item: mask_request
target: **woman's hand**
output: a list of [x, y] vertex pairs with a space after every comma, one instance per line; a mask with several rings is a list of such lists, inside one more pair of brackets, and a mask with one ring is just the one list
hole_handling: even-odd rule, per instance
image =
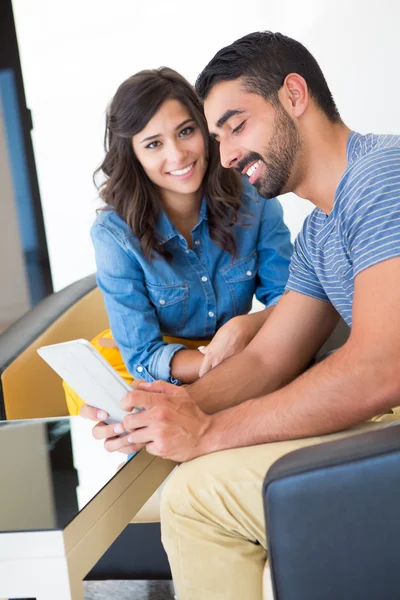
[[208, 346], [198, 348], [205, 355], [199, 371], [199, 377], [201, 377], [224, 360], [232, 355], [242, 351], [250, 342], [265, 322], [272, 311], [273, 307], [271, 307], [259, 312], [235, 317], [231, 319], [219, 329]]
[[[181, 462], [189, 460], [212, 450], [206, 444], [206, 435], [210, 428], [213, 417], [203, 412], [185, 389], [163, 381], [148, 383], [141, 381], [134, 381], [133, 391], [125, 395], [121, 402], [121, 408], [129, 412], [135, 407], [145, 408], [144, 411], [126, 414], [123, 424], [109, 425], [102, 422], [96, 424], [93, 429], [93, 436], [99, 440], [103, 440], [105, 449], [110, 452], [117, 451], [128, 454], [144, 448], [151, 454]], [[100, 415], [103, 419], [105, 414], [92, 407], [84, 406], [80, 411], [81, 416], [94, 420], [98, 420]]]
[[[108, 413], [92, 406], [85, 404], [80, 408], [79, 415], [82, 417], [90, 420], [96, 422], [92, 430], [93, 437], [98, 440], [114, 440], [114, 447], [112, 444], [110, 449], [105, 445], [106, 449], [111, 451], [114, 450], [127, 454], [145, 447], [145, 445], [139, 446], [132, 450], [126, 439], [127, 433], [123, 424], [119, 423], [110, 424], [104, 423], [109, 416]], [[131, 386], [133, 390], [141, 389], [138, 387], [144, 380], [136, 380], [132, 382]]]

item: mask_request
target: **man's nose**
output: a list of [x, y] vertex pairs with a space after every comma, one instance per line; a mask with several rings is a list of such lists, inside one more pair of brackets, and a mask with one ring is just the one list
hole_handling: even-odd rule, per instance
[[240, 151], [225, 143], [220, 142], [220, 157], [221, 163], [224, 168], [229, 168], [236, 167], [240, 157]]

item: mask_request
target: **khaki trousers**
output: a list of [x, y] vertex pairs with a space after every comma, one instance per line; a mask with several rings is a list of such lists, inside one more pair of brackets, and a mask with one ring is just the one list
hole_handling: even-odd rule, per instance
[[[267, 470], [278, 458], [296, 449], [372, 430], [383, 425], [378, 422], [367, 422], [349, 430], [321, 437], [273, 443], [224, 451], [204, 456], [179, 466], [166, 483], [161, 496], [161, 514], [162, 540], [169, 559], [178, 600], [263, 600], [262, 577], [267, 558], [265, 529], [262, 498], [262, 486]], [[388, 420], [398, 419], [400, 415], [392, 415]]]

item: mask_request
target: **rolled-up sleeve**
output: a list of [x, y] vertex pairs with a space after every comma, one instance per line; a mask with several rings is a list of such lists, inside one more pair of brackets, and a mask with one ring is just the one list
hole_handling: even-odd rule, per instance
[[153, 352], [150, 358], [149, 367], [150, 372], [155, 373], [154, 378], [170, 381], [173, 383], [179, 383], [179, 381], [171, 377], [171, 369], [170, 365], [173, 357], [179, 350], [186, 348], [186, 346], [170, 343], [172, 344], [164, 344], [158, 348], [155, 352]]
[[258, 278], [256, 292], [256, 298], [267, 307], [275, 305], [277, 303], [284, 292], [288, 278], [290, 261], [293, 249], [290, 239], [290, 232], [283, 219], [283, 210], [277, 198], [266, 200], [259, 198], [263, 205], [263, 209], [258, 242], [259, 263], [258, 272]]
[[90, 231], [95, 251], [97, 270], [97, 283], [103, 295], [111, 329], [127, 369], [135, 379], [141, 378], [150, 381], [161, 379], [177, 384], [181, 383], [171, 375], [171, 361], [176, 352], [187, 347], [182, 344], [168, 344], [164, 341], [155, 310], [148, 295], [143, 271], [141, 266], [126, 246], [124, 240], [119, 238], [117, 234], [102, 224], [95, 223]]

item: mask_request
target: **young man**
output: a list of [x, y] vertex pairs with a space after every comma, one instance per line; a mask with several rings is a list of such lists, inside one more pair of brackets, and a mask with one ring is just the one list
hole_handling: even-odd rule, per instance
[[[106, 448], [129, 452], [145, 446], [150, 453], [184, 462], [165, 486], [161, 508], [163, 536], [180, 600], [262, 598], [262, 573], [266, 557], [261, 488], [265, 473], [275, 459], [293, 449], [380, 426], [370, 420], [400, 404], [400, 283], [400, 138], [395, 136], [359, 135], [343, 123], [318, 63], [301, 44], [282, 35], [266, 32], [250, 34], [217, 53], [198, 78], [196, 86], [204, 105], [210, 132], [219, 141], [222, 165], [247, 173], [251, 182], [266, 199], [292, 191], [316, 204], [297, 239], [286, 293], [263, 328], [244, 351], [232, 357], [187, 388], [176, 388], [164, 382], [140, 385], [122, 401], [125, 409], [142, 406], [146, 411], [125, 417], [124, 425], [132, 432], [125, 438], [111, 438], [120, 430], [100, 423], [93, 429], [96, 438], [108, 438]], [[305, 371], [313, 356], [334, 329], [340, 314], [351, 327], [351, 335], [343, 347], [320, 363]], [[96, 411], [86, 407], [84, 415], [95, 419]]]

